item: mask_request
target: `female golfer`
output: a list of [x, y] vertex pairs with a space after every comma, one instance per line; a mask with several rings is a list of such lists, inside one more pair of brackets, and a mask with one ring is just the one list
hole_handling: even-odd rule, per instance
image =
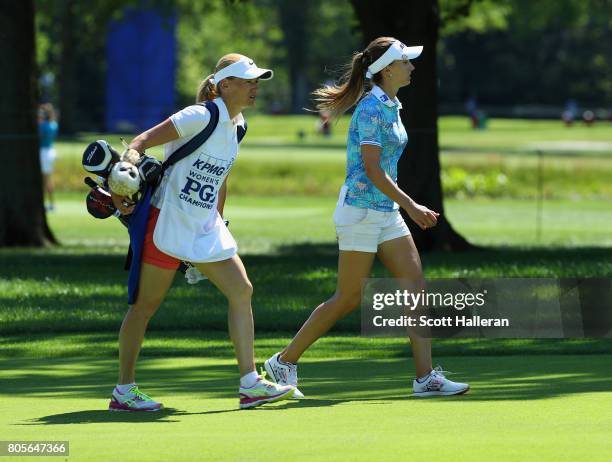
[[[371, 42], [364, 52], [356, 53], [340, 86], [325, 86], [313, 92], [319, 110], [328, 110], [334, 118], [341, 115], [359, 100], [352, 117], [348, 134], [346, 180], [341, 189], [334, 217], [339, 247], [338, 279], [336, 292], [331, 298], [317, 307], [288, 346], [265, 362], [266, 371], [280, 384], [290, 384], [297, 387], [297, 362], [307, 348], [330, 329], [340, 319], [355, 309], [360, 303], [361, 281], [369, 275], [376, 254], [395, 278], [409, 281], [407, 289], [417, 292], [425, 288], [419, 255], [409, 231], [398, 210], [401, 206], [413, 221], [423, 229], [435, 226], [439, 214], [415, 202], [396, 185], [397, 163], [408, 141], [407, 135], [399, 115], [401, 105], [396, 95], [400, 88], [409, 85], [413, 66], [410, 61], [420, 55], [423, 47], [407, 47], [394, 38], [380, 37]], [[431, 340], [409, 333], [416, 370], [413, 391], [416, 396], [450, 395], [464, 393], [470, 388], [467, 384], [455, 383], [445, 378], [440, 368], [432, 369]], [[366, 78], [372, 80], [372, 90], [360, 100], [365, 90]], [[303, 397], [302, 393], [297, 389], [293, 397]]]
[[[245, 124], [241, 111], [255, 105], [259, 80], [272, 79], [273, 71], [258, 68], [250, 58], [237, 54], [229, 54], [219, 59], [214, 72], [201, 83], [197, 96], [197, 102], [213, 100], [219, 111], [218, 124], [209, 139], [197, 150], [168, 169], [152, 198], [145, 239], [137, 300], [129, 308], [119, 332], [119, 356], [120, 362], [119, 381], [112, 393], [109, 409], [128, 411], [152, 411], [161, 409], [162, 405], [140, 391], [135, 382], [135, 366], [148, 322], [163, 301], [181, 260], [189, 261], [202, 273], [227, 297], [229, 304], [228, 322], [230, 336], [234, 345], [241, 377], [239, 389], [240, 407], [247, 408], [288, 398], [294, 393], [294, 387], [277, 385], [256, 374], [253, 349], [254, 333], [251, 303], [252, 287], [237, 251], [236, 243], [222, 219], [225, 198], [227, 176], [239, 150], [237, 128]], [[212, 115], [204, 105], [192, 105], [176, 113], [163, 122], [136, 137], [129, 146], [142, 154], [146, 149], [163, 144], [166, 158], [207, 126]], [[113, 195], [113, 202], [122, 214], [130, 214], [135, 206], [126, 206], [125, 197]]]

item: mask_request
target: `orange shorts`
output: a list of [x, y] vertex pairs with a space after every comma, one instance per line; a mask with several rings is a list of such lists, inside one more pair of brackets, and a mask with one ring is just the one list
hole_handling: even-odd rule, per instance
[[160, 211], [158, 208], [151, 206], [147, 224], [146, 234], [145, 234], [142, 258], [142, 262], [158, 267], [166, 269], [174, 270], [178, 269], [181, 261], [160, 251], [155, 245], [153, 239], [153, 235]]

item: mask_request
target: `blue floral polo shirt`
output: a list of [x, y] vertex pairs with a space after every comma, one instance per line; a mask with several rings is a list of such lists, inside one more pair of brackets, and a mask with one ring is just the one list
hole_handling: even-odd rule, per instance
[[368, 144], [382, 147], [379, 165], [393, 180], [397, 182], [397, 164], [408, 141], [408, 136], [400, 118], [399, 111], [402, 106], [397, 98], [390, 99], [381, 88], [375, 85], [372, 89], [358, 104], [353, 114], [348, 132], [346, 177], [345, 184], [348, 188], [345, 203], [349, 205], [361, 208], [367, 208], [386, 212], [396, 210], [400, 207], [373, 185], [367, 176], [361, 153], [361, 145]]

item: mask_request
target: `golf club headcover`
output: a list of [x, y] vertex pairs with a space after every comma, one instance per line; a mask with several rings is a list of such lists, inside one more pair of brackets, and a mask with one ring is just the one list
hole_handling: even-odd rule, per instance
[[116, 194], [122, 196], [127, 196], [131, 197], [139, 191], [141, 187], [141, 181], [140, 174], [137, 167], [133, 164], [123, 160], [113, 165], [108, 180], [108, 185], [111, 191]]
[[110, 193], [101, 188], [96, 182], [89, 177], [85, 178], [85, 183], [92, 188], [86, 198], [86, 204], [88, 212], [94, 217], [100, 219], [104, 219], [113, 215], [118, 216], [118, 211], [114, 205]]
[[149, 184], [154, 185], [156, 184], [161, 173], [162, 169], [162, 165], [160, 161], [153, 157], [147, 155], [143, 155], [140, 159], [137, 165], [140, 176], [143, 181]]
[[120, 160], [120, 156], [118, 152], [113, 149], [107, 141], [103, 140], [98, 140], [89, 144], [83, 153], [82, 164], [87, 171], [105, 178], [108, 178], [113, 165]]

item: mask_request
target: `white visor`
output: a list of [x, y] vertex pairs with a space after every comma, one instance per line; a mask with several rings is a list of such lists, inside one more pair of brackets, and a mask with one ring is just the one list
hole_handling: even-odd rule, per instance
[[238, 61], [222, 69], [215, 73], [212, 79], [212, 83], [217, 84], [222, 80], [229, 77], [235, 77], [243, 79], [257, 79], [268, 80], [273, 77], [273, 70], [258, 68], [252, 59], [245, 57]]
[[399, 60], [415, 59], [420, 55], [423, 49], [423, 46], [408, 47], [399, 41], [397, 39], [385, 52], [384, 54], [370, 65], [366, 74], [366, 77], [371, 79], [373, 75], [379, 72], [394, 61]]

